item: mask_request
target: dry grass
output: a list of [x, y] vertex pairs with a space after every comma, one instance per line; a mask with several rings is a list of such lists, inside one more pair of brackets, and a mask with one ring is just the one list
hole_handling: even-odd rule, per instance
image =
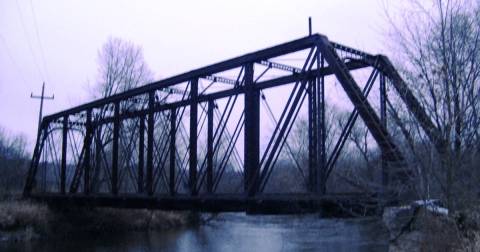
[[52, 216], [48, 208], [45, 204], [34, 203], [27, 201], [4, 201], [0, 203], [0, 236], [2, 240], [13, 241], [30, 240], [39, 237], [38, 233], [46, 236], [50, 235], [50, 223]]
[[427, 212], [424, 217], [422, 225], [423, 225], [422, 243], [420, 245], [420, 251], [436, 251], [440, 252], [445, 251], [445, 252], [454, 251], [460, 251], [462, 246], [461, 241], [461, 233], [458, 229], [454, 218], [446, 216], [436, 216], [431, 214]]
[[478, 209], [467, 214], [456, 214], [453, 216], [438, 215], [424, 210], [420, 211], [414, 218], [413, 222], [408, 227], [403, 234], [390, 244], [390, 251], [428, 252], [432, 251], [441, 252], [469, 252], [480, 251], [480, 224], [479, 219], [475, 216], [474, 212], [478, 211]]
[[20, 229], [24, 229], [28, 227], [32, 227], [38, 232], [47, 232], [49, 223], [52, 217], [50, 212], [48, 208], [45, 204], [34, 203], [27, 201], [5, 201], [0, 203], [0, 226], [1, 230], [8, 231], [16, 230]]
[[473, 237], [465, 238], [462, 239], [462, 248], [458, 251], [465, 252], [473, 252], [480, 251], [480, 234], [477, 232], [476, 231], [473, 235]]
[[418, 245], [419, 251], [424, 252], [430, 251], [447, 252], [453, 251], [458, 252], [469, 252], [480, 251], [480, 234], [478, 228], [478, 224], [476, 219], [468, 217], [468, 223], [461, 223], [461, 222], [458, 216], [446, 216], [436, 215], [428, 212], [424, 212], [421, 219], [415, 223], [413, 229], [421, 231], [419, 236]]
[[103, 208], [96, 209], [78, 208], [68, 208], [61, 211], [55, 212], [55, 219], [51, 222], [56, 225], [51, 229], [56, 233], [61, 232], [66, 234], [75, 233], [75, 234], [82, 233], [99, 235], [106, 234], [110, 234], [110, 232], [124, 232], [132, 230], [136, 230], [141, 231], [157, 229], [167, 229], [187, 225], [188, 214], [183, 212], [172, 212], [156, 211], [141, 209], [125, 209]]
[[27, 201], [5, 201], [0, 203], [0, 237], [13, 236], [21, 237], [26, 240], [39, 235], [46, 238], [51, 237], [59, 238], [64, 237], [70, 237], [82, 235], [108, 235], [114, 232], [119, 233], [133, 230], [142, 231], [157, 229], [166, 229], [188, 225], [191, 218], [189, 213], [185, 212], [173, 212], [157, 211], [142, 209], [124, 209], [102, 208], [95, 209], [87, 208], [70, 207], [54, 210], [49, 209], [46, 204]]

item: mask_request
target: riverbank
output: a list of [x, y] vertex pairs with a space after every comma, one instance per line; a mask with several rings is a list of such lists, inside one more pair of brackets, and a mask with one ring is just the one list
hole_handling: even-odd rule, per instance
[[16, 242], [43, 239], [60, 238], [69, 238], [77, 236], [109, 236], [112, 232], [119, 233], [132, 231], [163, 230], [190, 225], [198, 221], [197, 216], [193, 216], [188, 212], [171, 212], [141, 209], [86, 208], [70, 207], [53, 210], [49, 208], [46, 204], [25, 200], [17, 200], [13, 201], [6, 201], [0, 202], [0, 241], [5, 242]]
[[387, 207], [384, 212], [383, 216], [383, 220], [390, 234], [390, 252], [398, 252], [445, 251], [466, 252], [480, 251], [480, 207], [475, 207], [461, 212], [457, 211], [452, 213], [447, 209], [437, 205], [436, 201], [430, 200], [425, 201], [416, 201], [409, 205], [394, 207]]

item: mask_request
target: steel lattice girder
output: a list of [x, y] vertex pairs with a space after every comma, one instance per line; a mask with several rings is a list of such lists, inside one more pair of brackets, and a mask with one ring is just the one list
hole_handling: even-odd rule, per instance
[[[305, 81], [330, 75], [335, 75], [389, 161], [398, 165], [403, 162], [403, 156], [394, 143], [385, 127], [348, 71], [368, 67], [380, 68], [388, 77], [393, 79], [392, 83], [401, 94], [408, 106], [427, 128], [430, 135], [435, 135], [437, 131], [413, 95], [404, 91], [408, 89], [385, 56], [375, 56], [331, 42], [323, 35], [316, 34], [198, 69], [187, 73], [149, 84], [135, 89], [44, 117], [42, 124], [42, 130], [35, 148], [24, 192], [27, 196], [33, 188], [41, 153], [48, 134], [48, 124], [63, 122], [63, 129], [70, 124], [86, 128], [84, 144], [88, 149], [92, 145], [94, 132], [96, 126], [113, 124], [113, 154], [111, 191], [114, 195], [118, 194], [118, 163], [119, 128], [122, 121], [131, 118], [142, 118], [141, 126], [146, 119], [147, 129], [146, 194], [153, 195], [153, 154], [154, 114], [164, 111], [176, 111], [180, 108], [190, 106], [192, 110], [190, 116], [190, 134], [189, 163], [190, 167], [188, 186], [192, 197], [198, 195], [196, 134], [198, 117], [196, 109], [198, 105], [207, 102], [210, 108], [212, 102], [218, 99], [245, 94], [245, 136], [252, 141], [245, 145], [245, 189], [250, 197], [255, 195], [268, 175], [266, 169], [260, 177], [259, 156], [258, 112], [255, 107], [259, 100], [259, 91], [269, 88], [291, 83], [301, 83]], [[309, 67], [301, 69], [271, 62], [273, 58], [307, 49], [315, 52]], [[253, 64], [257, 64], [290, 72], [292, 74], [256, 82], [253, 79]], [[207, 94], [199, 93], [197, 83], [199, 79], [204, 79], [232, 84], [232, 88]], [[160, 90], [183, 95], [181, 100], [156, 105], [155, 92]], [[219, 73], [236, 68], [245, 69], [244, 86], [241, 81], [215, 76]], [[147, 102], [135, 110], [124, 112], [119, 110], [121, 104], [125, 104], [131, 99], [136, 99], [142, 96], [148, 97]], [[169, 186], [171, 195], [175, 193], [175, 187], [174, 160], [176, 148], [170, 148], [170, 177]], [[114, 107], [114, 112], [98, 121], [93, 119], [92, 110], [99, 109], [106, 112], [110, 106]], [[170, 136], [171, 146], [175, 141], [175, 124], [179, 119], [171, 117]], [[191, 85], [190, 90], [181, 91], [172, 87], [185, 81]], [[89, 194], [89, 171], [84, 174], [84, 194]], [[86, 160], [83, 165], [86, 172], [90, 170], [90, 151], [82, 157]], [[207, 186], [211, 194], [213, 184], [211, 170], [207, 169], [208, 173]], [[63, 173], [66, 156], [62, 157], [62, 192], [65, 192], [65, 177]], [[144, 183], [143, 178], [138, 177], [139, 193], [144, 192], [139, 183]], [[320, 55], [326, 60], [327, 65], [319, 65]], [[212, 138], [212, 125], [209, 120], [209, 140]], [[145, 127], [144, 124], [138, 137], [143, 138]], [[209, 156], [213, 155], [211, 142], [209, 142]], [[341, 59], [336, 51], [345, 54]], [[289, 121], [281, 127], [288, 128]], [[143, 152], [143, 140], [139, 152]], [[143, 168], [139, 169], [139, 174], [143, 174]], [[67, 148], [64, 143], [63, 154]], [[313, 67], [316, 59], [317, 67]], [[82, 119], [86, 114], [86, 121]], [[74, 181], [79, 182], [76, 176]], [[317, 181], [318, 184], [326, 181]], [[404, 98], [406, 92], [408, 97]], [[143, 157], [141, 163], [143, 167]]]

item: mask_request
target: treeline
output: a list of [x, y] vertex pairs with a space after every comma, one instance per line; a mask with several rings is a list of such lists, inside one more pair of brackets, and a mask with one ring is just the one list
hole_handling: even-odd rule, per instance
[[25, 182], [25, 177], [28, 170], [28, 166], [30, 158], [30, 154], [26, 150], [27, 139], [25, 135], [20, 134], [16, 135], [8, 131], [4, 128], [0, 126], [0, 194], [7, 195], [21, 193]]

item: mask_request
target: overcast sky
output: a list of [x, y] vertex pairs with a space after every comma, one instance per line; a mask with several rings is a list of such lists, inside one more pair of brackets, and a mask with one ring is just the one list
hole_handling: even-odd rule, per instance
[[89, 0], [75, 1], [53, 0], [0, 0], [0, 125], [15, 134], [24, 133], [29, 139], [31, 149], [36, 136], [40, 100], [30, 98], [30, 94], [41, 95], [42, 81], [46, 83], [45, 96], [55, 95], [55, 99], [44, 101], [44, 116], [78, 105], [87, 99], [86, 82], [94, 83], [97, 70], [97, 52], [110, 36], [118, 37], [143, 47], [145, 60], [156, 75], [157, 79], [170, 77], [194, 69], [292, 40], [308, 35], [308, 17], [312, 17], [313, 32], [326, 35], [330, 40], [375, 54], [380, 53], [388, 54], [384, 47], [384, 37], [381, 31], [385, 22], [381, 0], [368, 0], [266, 1], [138, 1], [97, 1]]

